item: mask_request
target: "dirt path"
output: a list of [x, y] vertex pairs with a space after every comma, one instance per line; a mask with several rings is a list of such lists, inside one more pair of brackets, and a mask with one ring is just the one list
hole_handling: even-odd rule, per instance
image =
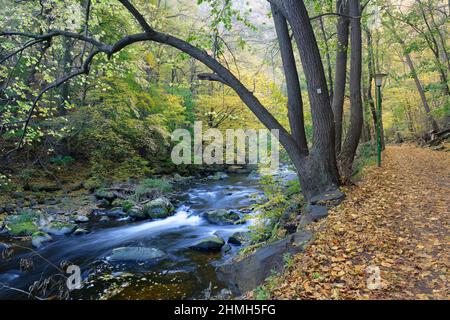
[[[312, 226], [317, 232], [315, 242], [302, 254], [296, 255], [292, 268], [281, 277], [271, 282], [272, 297], [276, 299], [450, 299], [449, 274], [450, 257], [449, 253], [450, 231], [450, 153], [439, 152], [407, 145], [389, 146], [384, 154], [383, 168], [370, 167], [366, 171], [365, 178], [357, 185], [346, 190], [347, 198], [342, 204], [333, 210], [327, 219]], [[374, 289], [368, 290], [367, 281], [371, 275]]]

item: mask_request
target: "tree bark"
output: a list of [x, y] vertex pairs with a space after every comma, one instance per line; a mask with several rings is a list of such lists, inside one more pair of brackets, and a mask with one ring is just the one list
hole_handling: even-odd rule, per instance
[[373, 50], [372, 35], [369, 29], [367, 27], [365, 30], [366, 35], [366, 39], [368, 51], [367, 63], [368, 79], [368, 84], [366, 92], [367, 103], [368, 103], [372, 117], [374, 129], [376, 129], [377, 125], [377, 117], [374, 99], [372, 93], [372, 84], [375, 72], [374, 71], [374, 57]]
[[308, 200], [316, 196], [337, 188], [339, 184], [339, 178], [336, 163], [334, 136], [334, 128], [333, 113], [331, 108], [326, 79], [321, 57], [315, 36], [309, 18], [306, 8], [303, 1], [287, 0], [282, 1], [273, 1], [282, 12], [290, 24], [300, 55], [304, 72], [306, 79], [312, 116], [313, 128], [313, 145], [308, 159], [304, 159], [300, 162], [293, 161], [299, 173], [299, 177], [305, 197]]
[[271, 8], [281, 54], [287, 89], [288, 99], [288, 117], [292, 135], [299, 147], [302, 155], [308, 155], [308, 149], [306, 136], [304, 127], [303, 104], [300, 85], [291, 39], [289, 35], [288, 26], [285, 18], [277, 8], [272, 3]]
[[[335, 147], [336, 155], [340, 154], [342, 142], [342, 128], [343, 108], [345, 93], [346, 82], [347, 60], [349, 29], [349, 18], [340, 15], [337, 25], [337, 32], [338, 44], [336, 54], [336, 62], [335, 79], [334, 84], [335, 84], [332, 102], [332, 108], [334, 116], [335, 132]], [[339, 13], [348, 15], [348, 6], [345, 0], [338, 0], [336, 5]]]
[[[351, 108], [350, 123], [348, 132], [341, 152], [338, 157], [338, 165], [342, 183], [349, 183], [352, 173], [352, 166], [360, 138], [363, 122], [363, 112], [361, 92], [362, 55], [362, 46], [361, 23], [360, 18], [352, 18], [350, 22], [351, 61], [350, 68], [350, 84], [349, 82]], [[360, 17], [361, 13], [361, 8], [358, 0], [349, 0], [349, 12], [352, 17]]]

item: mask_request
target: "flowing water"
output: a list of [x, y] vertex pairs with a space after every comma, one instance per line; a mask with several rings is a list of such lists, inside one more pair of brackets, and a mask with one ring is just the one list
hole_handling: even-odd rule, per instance
[[[209, 287], [212, 294], [216, 294], [226, 286], [217, 279], [215, 268], [217, 264], [235, 254], [239, 248], [233, 245], [229, 252], [207, 253], [193, 251], [188, 247], [203, 238], [213, 235], [218, 235], [226, 241], [233, 233], [247, 230], [252, 220], [240, 225], [222, 226], [210, 224], [202, 217], [202, 213], [208, 210], [217, 208], [238, 209], [244, 208], [255, 203], [254, 195], [261, 194], [257, 178], [252, 178], [245, 175], [234, 175], [224, 180], [202, 182], [179, 190], [176, 197], [179, 204], [174, 215], [161, 220], [133, 222], [117, 220], [108, 222], [92, 221], [85, 225], [92, 232], [87, 235], [54, 237], [54, 241], [37, 250], [38, 255], [25, 249], [16, 249], [13, 257], [6, 261], [0, 259], [0, 282], [14, 288], [26, 290], [33, 282], [59, 272], [56, 268], [63, 260], [80, 266], [83, 280], [83, 288], [71, 291], [71, 297], [77, 299], [168, 299], [201, 298], [205, 296], [204, 290]], [[168, 258], [156, 263], [117, 263], [109, 260], [112, 249], [126, 246], [151, 247], [161, 249], [168, 254]], [[26, 294], [10, 289], [0, 287], [0, 298], [9, 298], [20, 299], [27, 298]], [[26, 257], [33, 257], [34, 269], [29, 272], [22, 272], [19, 267], [20, 259]], [[0, 238], [0, 242], [6, 242], [10, 240]], [[29, 243], [21, 244], [30, 247]]]

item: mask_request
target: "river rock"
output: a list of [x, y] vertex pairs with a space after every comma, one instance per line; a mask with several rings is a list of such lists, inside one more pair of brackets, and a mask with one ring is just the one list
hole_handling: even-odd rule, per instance
[[117, 196], [115, 192], [104, 190], [97, 190], [94, 194], [95, 198], [99, 200], [105, 199], [106, 200], [110, 203], [115, 199], [117, 198]]
[[242, 245], [243, 243], [250, 242], [250, 237], [248, 233], [249, 232], [236, 232], [229, 237], [228, 242], [229, 243], [237, 245]]
[[144, 204], [143, 209], [143, 211], [147, 217], [154, 219], [165, 218], [169, 216], [173, 213], [174, 209], [174, 207], [170, 201], [170, 200], [164, 197], [161, 197], [154, 200], [148, 202]]
[[273, 271], [281, 273], [284, 268], [284, 258], [285, 254], [295, 254], [303, 250], [312, 238], [312, 234], [308, 231], [300, 231], [283, 239], [258, 249], [253, 253], [243, 258], [239, 257], [235, 257], [228, 260], [217, 268], [218, 278], [228, 284], [233, 294], [240, 295], [255, 288], [264, 282], [265, 279], [271, 275]]
[[54, 235], [59, 236], [69, 234], [73, 232], [76, 228], [76, 224], [67, 223], [56, 221], [55, 221], [41, 228], [41, 230], [51, 235]]
[[228, 175], [222, 172], [217, 172], [213, 175], [208, 177], [209, 179], [214, 180], [222, 180], [228, 178]]
[[205, 212], [204, 215], [205, 217], [210, 223], [220, 225], [230, 225], [240, 220], [240, 216], [236, 211], [223, 209], [216, 209]]
[[52, 237], [48, 234], [44, 232], [37, 232], [32, 235], [32, 244], [35, 248], [39, 248], [46, 243], [52, 241]]
[[136, 247], [121, 247], [113, 249], [110, 259], [112, 261], [149, 261], [162, 259], [167, 257], [166, 253], [156, 248]]
[[108, 208], [110, 205], [109, 201], [105, 199], [102, 199], [97, 202], [97, 207], [100, 208]]
[[53, 192], [61, 190], [61, 186], [56, 184], [54, 184], [48, 183], [50, 184], [38, 184], [31, 186], [31, 190], [34, 192]]
[[126, 213], [121, 209], [123, 208], [114, 208], [110, 210], [108, 210], [96, 211], [96, 214], [102, 216], [112, 217], [117, 218], [121, 217], [126, 216]]
[[221, 249], [225, 244], [224, 240], [221, 238], [216, 236], [212, 236], [212, 237], [205, 238], [200, 240], [200, 241], [193, 245], [188, 248], [190, 248], [197, 251], [212, 252], [216, 251], [220, 251]]
[[232, 248], [230, 244], [226, 243], [222, 248], [223, 253], [229, 253], [232, 249]]
[[73, 234], [77, 236], [77, 235], [81, 235], [89, 233], [89, 231], [85, 229], [81, 228], [77, 228], [74, 232]]
[[15, 199], [19, 199], [24, 198], [24, 193], [19, 191], [15, 191], [11, 192], [11, 197]]
[[138, 219], [145, 219], [146, 217], [146, 215], [144, 211], [142, 206], [138, 205], [134, 205], [131, 209], [128, 210], [128, 215], [131, 217]]
[[89, 221], [89, 218], [87, 216], [81, 215], [79, 215], [75, 217], [74, 220], [77, 223], [84, 223]]
[[99, 220], [99, 222], [109, 222], [110, 220], [111, 219], [107, 216], [102, 216]]

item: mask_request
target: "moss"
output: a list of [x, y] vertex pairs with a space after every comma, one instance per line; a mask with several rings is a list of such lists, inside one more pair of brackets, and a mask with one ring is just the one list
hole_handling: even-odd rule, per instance
[[74, 225], [72, 224], [58, 221], [54, 221], [50, 223], [50, 227], [57, 229], [68, 228], [73, 228]]
[[83, 182], [83, 184], [84, 188], [88, 190], [93, 191], [96, 189], [100, 188], [102, 184], [100, 180], [96, 178], [90, 178]]
[[31, 235], [39, 231], [39, 230], [35, 222], [37, 218], [36, 214], [31, 211], [25, 211], [21, 213], [22, 214], [7, 217], [6, 222], [6, 228], [12, 235], [17, 236], [26, 236]]
[[128, 200], [124, 200], [121, 205], [124, 211], [127, 212], [133, 208], [134, 204], [132, 201]]
[[32, 237], [44, 237], [48, 236], [48, 234], [44, 232], [40, 231], [36, 231], [38, 232], [34, 232], [32, 235]]

